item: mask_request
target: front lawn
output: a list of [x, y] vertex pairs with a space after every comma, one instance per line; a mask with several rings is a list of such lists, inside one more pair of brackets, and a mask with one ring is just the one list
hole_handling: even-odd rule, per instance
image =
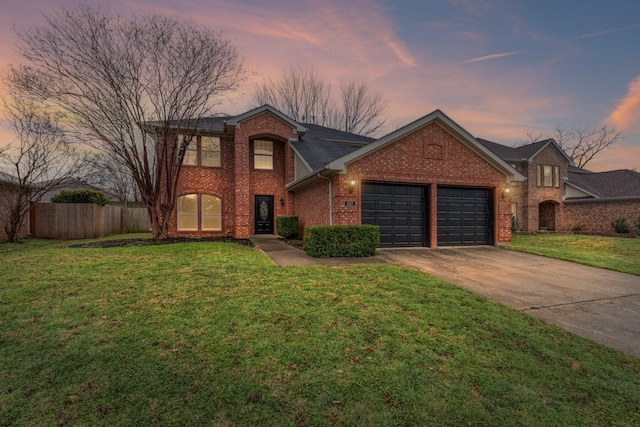
[[33, 240], [21, 245], [0, 245], [0, 425], [80, 425], [233, 426], [256, 425], [300, 426], [345, 425], [640, 425], [640, 359], [611, 350], [416, 271], [389, 265], [361, 265], [341, 267], [277, 267], [257, 249], [226, 243], [196, 243], [116, 248], [69, 248], [67, 243]]
[[511, 242], [511, 248], [516, 250], [575, 262], [587, 265], [633, 274], [640, 275], [640, 238], [624, 238], [567, 234], [539, 234], [535, 235], [514, 235]]

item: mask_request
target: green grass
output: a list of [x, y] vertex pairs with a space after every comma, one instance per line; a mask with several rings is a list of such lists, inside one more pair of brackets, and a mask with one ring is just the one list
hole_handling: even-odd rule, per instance
[[587, 265], [633, 274], [640, 275], [640, 238], [624, 238], [565, 234], [540, 234], [536, 235], [514, 235], [511, 242], [511, 248], [520, 251], [571, 261]]
[[20, 245], [0, 244], [0, 425], [93, 425], [230, 426], [263, 425], [291, 426], [356, 425], [640, 425], [640, 360], [586, 340], [414, 270], [387, 265], [361, 265], [341, 267], [277, 267], [259, 250], [232, 244], [198, 243], [107, 249], [67, 248], [68, 243], [32, 240]]

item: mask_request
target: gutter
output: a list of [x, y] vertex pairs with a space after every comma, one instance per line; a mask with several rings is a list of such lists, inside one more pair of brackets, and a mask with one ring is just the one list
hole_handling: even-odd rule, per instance
[[590, 199], [566, 199], [562, 202], [571, 204], [584, 203], [594, 203], [613, 202], [636, 201], [640, 201], [640, 196], [625, 196], [621, 197], [596, 198]]
[[330, 178], [323, 177], [318, 171], [317, 176], [328, 181], [329, 187], [329, 225], [333, 225], [332, 222], [332, 182]]

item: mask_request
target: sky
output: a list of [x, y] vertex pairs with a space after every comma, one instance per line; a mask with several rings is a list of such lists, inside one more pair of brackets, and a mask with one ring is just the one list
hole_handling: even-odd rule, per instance
[[[623, 138], [613, 147], [601, 153], [586, 167], [591, 170], [640, 169], [640, 0], [626, 0], [316, 0], [88, 0], [123, 15], [160, 14], [187, 19], [223, 32], [238, 48], [252, 77], [239, 92], [223, 100], [218, 110], [228, 114], [239, 114], [249, 109], [251, 81], [277, 77], [283, 68], [291, 64], [309, 67], [331, 84], [336, 93], [341, 82], [348, 80], [364, 81], [387, 100], [385, 115], [391, 127], [407, 124], [438, 108], [474, 136], [509, 145], [528, 140], [528, 135], [551, 137], [558, 126], [565, 129], [608, 126], [622, 132]], [[21, 60], [15, 52], [15, 28], [24, 29], [44, 24], [43, 14], [55, 13], [61, 6], [72, 8], [78, 5], [78, 1], [56, 0], [0, 0], [0, 73]], [[0, 117], [0, 139], [7, 141], [12, 139], [7, 122]]]

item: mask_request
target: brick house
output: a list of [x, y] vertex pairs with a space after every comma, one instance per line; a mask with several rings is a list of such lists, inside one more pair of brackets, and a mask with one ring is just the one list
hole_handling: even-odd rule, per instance
[[275, 233], [275, 218], [280, 215], [298, 215], [302, 232], [309, 225], [377, 224], [381, 228], [381, 246], [432, 246], [492, 244], [505, 244], [511, 240], [511, 201], [507, 190], [526, 179], [523, 174], [488, 148], [439, 110], [433, 112], [379, 139], [373, 139], [315, 125], [297, 123], [267, 104], [237, 116], [200, 119], [197, 135], [187, 151], [178, 186], [178, 199], [170, 223], [169, 234], [175, 236], [208, 236], [229, 235], [244, 239], [254, 234]]
[[516, 217], [519, 231], [532, 232], [541, 230], [558, 231], [570, 231], [577, 229], [587, 232], [602, 233], [614, 232], [611, 223], [618, 218], [624, 218], [633, 232], [635, 223], [640, 216], [640, 174], [630, 170], [617, 170], [597, 173], [576, 167], [554, 140], [550, 139], [518, 147], [509, 147], [479, 138], [480, 143], [517, 169], [527, 179], [522, 182], [512, 182], [511, 189], [512, 213]]

